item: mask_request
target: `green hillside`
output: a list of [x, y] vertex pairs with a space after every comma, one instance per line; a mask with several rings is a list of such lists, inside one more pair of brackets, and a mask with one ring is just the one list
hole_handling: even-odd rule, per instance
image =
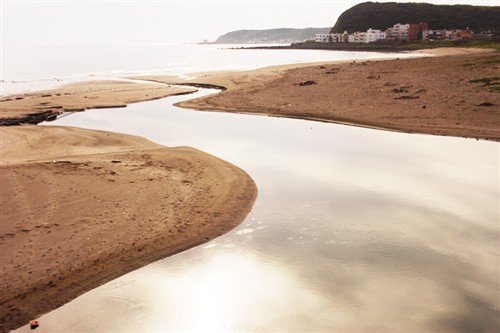
[[347, 31], [351, 33], [357, 31], [365, 31], [370, 28], [384, 30], [392, 26], [397, 23], [418, 23], [423, 22], [428, 23], [431, 29], [464, 29], [468, 27], [473, 30], [492, 29], [500, 32], [500, 6], [444, 5], [436, 5], [424, 3], [399, 3], [393, 2], [387, 3], [366, 2], [357, 5], [349, 9], [342, 14], [337, 21], [331, 32], [340, 33]]
[[301, 42], [310, 39], [314, 39], [316, 34], [325, 33], [329, 32], [330, 28], [310, 28], [300, 29], [282, 28], [280, 29], [254, 30], [240, 30], [227, 33], [219, 37], [215, 42], [218, 44], [236, 44], [247, 43], [251, 44], [262, 43], [284, 43]]

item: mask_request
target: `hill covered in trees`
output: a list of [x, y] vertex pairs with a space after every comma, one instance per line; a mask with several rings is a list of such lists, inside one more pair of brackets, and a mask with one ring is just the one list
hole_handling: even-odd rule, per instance
[[436, 5], [424, 3], [398, 3], [394, 2], [386, 3], [366, 2], [354, 6], [341, 14], [331, 31], [333, 33], [340, 33], [347, 31], [350, 33], [357, 31], [365, 31], [370, 28], [384, 30], [392, 26], [397, 23], [418, 23], [423, 22], [428, 23], [431, 29], [462, 29], [469, 28], [475, 31], [493, 29], [500, 32], [500, 6], [444, 5]]
[[286, 43], [301, 42], [310, 39], [314, 39], [316, 34], [325, 33], [329, 33], [330, 28], [308, 28], [300, 29], [282, 28], [280, 29], [252, 30], [240, 30], [229, 32], [219, 37], [214, 43], [221, 44], [239, 44], [246, 43], [250, 44], [263, 43]]

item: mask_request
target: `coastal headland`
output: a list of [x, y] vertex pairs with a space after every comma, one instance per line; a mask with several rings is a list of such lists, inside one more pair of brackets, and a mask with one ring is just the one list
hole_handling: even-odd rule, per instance
[[182, 102], [179, 106], [203, 110], [245, 113], [308, 119], [396, 131], [500, 140], [499, 78], [500, 54], [496, 51], [454, 49], [433, 51], [436, 57], [278, 66], [250, 71], [227, 73], [205, 73], [189, 79], [156, 76], [140, 77], [150, 84], [130, 81], [99, 81], [75, 84], [51, 90], [3, 97], [0, 101], [1, 146], [0, 177], [1, 196], [0, 267], [2, 271], [0, 331], [5, 332], [25, 324], [29, 321], [112, 279], [152, 262], [217, 237], [238, 225], [250, 211], [257, 194], [256, 185], [244, 171], [217, 158], [192, 148], [168, 148], [138, 137], [106, 132], [54, 126], [47, 127], [32, 125], [69, 112], [104, 107], [122, 107], [129, 103], [192, 92], [192, 87], [180, 88], [169, 84], [211, 85], [227, 89], [218, 94]]

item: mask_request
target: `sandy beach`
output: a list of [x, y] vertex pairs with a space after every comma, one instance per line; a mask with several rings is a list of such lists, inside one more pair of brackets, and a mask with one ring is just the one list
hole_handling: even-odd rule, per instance
[[[256, 197], [257, 189], [251, 178], [242, 170], [215, 157], [189, 147], [168, 148], [139, 137], [73, 128], [26, 125], [0, 127], [1, 143], [0, 181], [1, 197], [0, 267], [2, 272], [0, 292], [0, 331], [5, 332], [20, 326], [94, 288], [135, 269], [207, 241], [227, 232], [241, 223], [249, 212]], [[55, 91], [18, 96], [2, 103], [2, 117], [23, 119], [23, 115], [36, 105], [44, 106], [57, 104], [63, 108], [87, 108], [104, 105], [120, 105], [139, 100], [186, 92], [193, 89], [160, 89], [155, 85], [141, 85], [138, 91], [129, 83], [96, 83], [74, 85]]]
[[[192, 82], [207, 83], [227, 87], [226, 91], [219, 94], [178, 103], [179, 106], [201, 110], [245, 113], [316, 120], [403, 132], [465, 137], [500, 141], [500, 98], [498, 80], [500, 52], [477, 49], [440, 49], [431, 51], [432, 57], [339, 63], [304, 65], [293, 67], [281, 66], [252, 71], [236, 73], [206, 74], [196, 78]], [[496, 82], [496, 86], [488, 86], [486, 82]], [[151, 78], [158, 81], [170, 81], [157, 78]]]
[[[167, 84], [129, 80], [123, 80], [104, 80], [80, 82], [65, 85], [56, 89], [32, 92], [32, 93], [10, 95], [0, 99], [0, 126], [7, 126], [25, 124], [36, 124], [43, 121], [55, 119], [55, 117], [65, 112], [77, 112], [91, 109], [124, 107], [128, 104], [136, 102], [152, 100], [170, 96], [191, 93], [197, 89], [173, 87]], [[175, 80], [170, 77], [170, 81]]]
[[142, 138], [113, 133], [72, 128], [33, 126], [41, 121], [53, 119], [64, 112], [123, 106], [130, 103], [188, 93], [195, 89], [168, 86], [177, 83], [218, 85], [227, 89], [222, 93], [179, 103], [180, 106], [203, 110], [259, 114], [271, 116], [301, 118], [397, 131], [500, 140], [500, 116], [498, 86], [485, 85], [486, 79], [498, 80], [499, 51], [453, 50], [438, 50], [435, 57], [356, 62], [288, 65], [234, 73], [204, 73], [190, 80], [157, 76], [140, 78], [154, 82], [149, 84], [125, 80], [84, 82], [46, 91], [4, 97], [0, 100], [1, 148], [0, 175], [1, 197], [0, 267], [2, 271], [0, 331], [5, 332], [25, 324], [29, 321], [112, 279], [157, 260], [217, 237], [238, 225], [250, 211], [257, 194], [256, 185], [244, 171], [215, 157], [192, 148], [166, 148]]

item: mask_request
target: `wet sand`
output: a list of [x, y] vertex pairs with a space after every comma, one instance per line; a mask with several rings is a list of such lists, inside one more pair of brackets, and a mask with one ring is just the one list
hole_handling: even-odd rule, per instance
[[[235, 112], [307, 119], [404, 132], [500, 140], [500, 99], [498, 79], [500, 52], [496, 51], [471, 49], [435, 49], [433, 57], [322, 64], [304, 65], [293, 68], [282, 66], [237, 73], [204, 74], [191, 81], [225, 86], [227, 90], [219, 94], [178, 103], [182, 107], [211, 111]], [[486, 86], [485, 81], [492, 78], [497, 86]]]
[[[257, 191], [255, 184], [244, 171], [218, 158], [189, 147], [168, 148], [139, 137], [99, 131], [61, 127], [25, 125], [0, 127], [1, 142], [0, 183], [1, 192], [0, 209], [1, 214], [0, 251], [1, 284], [0, 291], [0, 331], [5, 332], [25, 324], [41, 315], [62, 305], [87, 291], [150, 263], [208, 241], [234, 228], [242, 222], [253, 206]], [[192, 89], [142, 90], [128, 95], [119, 82], [119, 91], [101, 82], [97, 92], [94, 84], [67, 87], [53, 92], [53, 96], [42, 97], [47, 92], [25, 95], [21, 99], [5, 102], [10, 108], [2, 108], [2, 116], [22, 118], [25, 111], [42, 99], [50, 99], [49, 104], [86, 108], [97, 105], [119, 105], [135, 100], [155, 98]], [[63, 93], [76, 89], [83, 90], [70, 96]], [[91, 103], [86, 100], [93, 96], [97, 96]]]
[[125, 80], [105, 80], [81, 82], [65, 85], [59, 88], [23, 94], [15, 94], [0, 98], [0, 126], [16, 125], [29, 123], [34, 124], [51, 119], [65, 112], [77, 112], [91, 109], [125, 107], [131, 103], [157, 99], [175, 95], [191, 93], [197, 89], [173, 87], [167, 84], [148, 82], [138, 82]]

